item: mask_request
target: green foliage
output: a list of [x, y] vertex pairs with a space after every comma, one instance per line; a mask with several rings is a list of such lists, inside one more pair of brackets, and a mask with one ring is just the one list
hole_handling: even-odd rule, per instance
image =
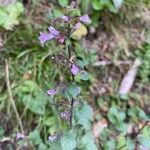
[[150, 127], [146, 126], [148, 127], [145, 127], [143, 130], [142, 137], [140, 139], [141, 145], [147, 148], [148, 149], [150, 149]]
[[121, 123], [125, 118], [125, 113], [123, 112], [119, 112], [117, 108], [118, 107], [113, 106], [109, 109], [108, 116], [109, 120], [113, 123]]
[[77, 86], [76, 83], [73, 83], [68, 86], [62, 91], [61, 90], [61, 95], [66, 98], [70, 101], [72, 98], [76, 98], [80, 93], [80, 87]]
[[14, 26], [19, 24], [19, 20], [18, 20], [19, 18], [18, 17], [23, 13], [24, 9], [22, 3], [18, 2], [17, 2], [13, 4], [10, 4], [6, 7], [0, 7], [0, 26], [6, 29], [7, 30], [12, 30]]
[[147, 120], [148, 118], [144, 111], [138, 107], [136, 106], [134, 107], [129, 109], [128, 111], [128, 115], [135, 121], [137, 121], [139, 119], [143, 120]]
[[0, 137], [4, 136], [5, 131], [4, 130], [0, 125]]
[[110, 107], [109, 111], [107, 115], [109, 120], [110, 121], [114, 124], [116, 125], [117, 129], [118, 130], [124, 132], [126, 132], [127, 127], [125, 123], [124, 122], [126, 116], [125, 112], [122, 112], [118, 110], [116, 106], [111, 106], [111, 109]]
[[79, 149], [90, 150], [98, 150], [95, 144], [94, 139], [94, 138], [91, 132], [86, 133], [82, 138], [81, 138], [79, 146]]
[[68, 91], [73, 98], [76, 98], [80, 93], [80, 87], [79, 87], [75, 84], [74, 83], [72, 84], [68, 87]]
[[64, 134], [61, 140], [61, 142], [62, 150], [74, 150], [76, 147], [77, 143], [76, 138], [76, 134], [71, 131], [68, 131], [68, 132]]
[[93, 8], [96, 10], [102, 10], [103, 9], [103, 5], [102, 5], [101, 1], [97, 0], [93, 0], [92, 3]]
[[142, 57], [141, 58], [142, 64], [140, 69], [139, 74], [143, 83], [146, 83], [150, 81], [150, 76], [149, 78], [150, 74], [150, 45], [145, 45], [143, 49], [140, 49], [142, 50], [138, 52], [138, 56]]
[[115, 150], [115, 146], [116, 148], [115, 144], [115, 140], [113, 139], [108, 141], [107, 140], [107, 144], [104, 144], [104, 150], [111, 150], [109, 149], [114, 150]]
[[133, 140], [129, 137], [127, 137], [126, 142], [126, 147], [128, 150], [132, 150], [135, 149], [135, 144]]
[[68, 6], [69, 3], [68, 0], [58, 0], [59, 5], [61, 5], [63, 7]]
[[84, 126], [85, 129], [89, 129], [90, 127], [90, 121], [94, 120], [93, 119], [93, 110], [89, 105], [85, 104], [82, 105], [74, 108], [74, 117], [77, 125], [78, 124]]
[[78, 78], [82, 80], [87, 81], [89, 79], [89, 75], [88, 72], [87, 72], [84, 70], [83, 70], [78, 73], [76, 78]]
[[44, 92], [39, 88], [35, 82], [31, 80], [28, 80], [24, 82], [19, 86], [19, 88], [15, 89], [19, 91], [18, 95], [20, 100], [24, 103], [25, 107], [30, 110], [34, 113], [42, 115], [44, 114], [46, 105], [48, 101], [48, 98]]
[[42, 142], [39, 131], [37, 130], [33, 130], [35, 131], [30, 132], [29, 137], [29, 139], [33, 144], [38, 145]]
[[[45, 92], [52, 83], [62, 79], [65, 77], [59, 67], [52, 66], [49, 60], [47, 60], [48, 56], [58, 51], [63, 49], [63, 45], [57, 46], [53, 43], [48, 44], [46, 48], [42, 48], [37, 41], [37, 35], [40, 29], [39, 24], [31, 25], [29, 20], [29, 24], [19, 26], [13, 32], [4, 34], [6, 45], [4, 52], [10, 61], [10, 77], [12, 94], [20, 116], [23, 121], [23, 125], [27, 134], [29, 132], [29, 142], [39, 150], [61, 150], [66, 149], [97, 150], [93, 135], [89, 130], [91, 130], [91, 121], [93, 121], [93, 110], [89, 105], [82, 103], [74, 107], [73, 112], [73, 128], [71, 134], [69, 131], [65, 131], [61, 138], [54, 142], [50, 142], [46, 139], [50, 135], [61, 130], [66, 130], [69, 123], [61, 120], [56, 121], [60, 114], [55, 112], [59, 110], [52, 110], [55, 102], [48, 106], [48, 98]], [[140, 57], [142, 62], [135, 83], [130, 94], [136, 93], [137, 97], [127, 97], [125, 101], [116, 97], [116, 88], [112, 89], [111, 84], [107, 79], [112, 78], [114, 83], [120, 81], [117, 75], [122, 76], [127, 65], [116, 67], [122, 69], [120, 75], [113, 65], [95, 68], [90, 66], [99, 59], [98, 51], [94, 49], [88, 49], [83, 47], [74, 40], [75, 53], [79, 59], [76, 63], [80, 68], [90, 70], [90, 75], [85, 71], [81, 71], [76, 77], [77, 83], [69, 84], [65, 90], [64, 98], [57, 95], [60, 103], [64, 100], [74, 98], [77, 100], [80, 98], [84, 99], [83, 95], [79, 96], [79, 89], [77, 85], [82, 85], [82, 94], [86, 94], [87, 99], [91, 101], [94, 104], [97, 97], [99, 97], [98, 106], [94, 106], [96, 112], [100, 112], [94, 116], [94, 125], [104, 117], [109, 125], [100, 132], [100, 139], [99, 143], [104, 150], [115, 150], [125, 144], [124, 150], [134, 150], [136, 142], [150, 150], [150, 140], [149, 127], [145, 127], [136, 140], [132, 139], [127, 130], [133, 123], [135, 129], [139, 128], [137, 124], [141, 124], [146, 120], [148, 120], [149, 111], [149, 105], [143, 103], [146, 97], [149, 103], [149, 94], [147, 94], [150, 74], [150, 47], [148, 43], [138, 50], [138, 54], [133, 56], [133, 59]], [[83, 7], [74, 10], [73, 15], [78, 17], [81, 12], [89, 12], [94, 22], [91, 26], [97, 24], [99, 27], [99, 20], [102, 11], [105, 15], [105, 10], [115, 13], [117, 12], [117, 1], [91, 0], [80, 1]], [[2, 92], [0, 99], [0, 113], [5, 112], [8, 117], [1, 117], [0, 126], [0, 138], [7, 136], [11, 131], [4, 131], [8, 128], [3, 127], [3, 123], [7, 127], [9, 124], [9, 119], [15, 125], [9, 125], [14, 127], [13, 132], [16, 130], [16, 121], [10, 108], [8, 95], [5, 84], [4, 78], [1, 78], [0, 92]], [[23, 10], [21, 5], [12, 7], [18, 7], [14, 9], [10, 7], [0, 8], [0, 26], [7, 29], [13, 29], [14, 25], [19, 24], [19, 17]], [[63, 16], [62, 10], [59, 6], [51, 11], [48, 15], [49, 19]], [[128, 0], [123, 2], [124, 4], [130, 6], [130, 4], [134, 5], [138, 1], [134, 0]], [[106, 92], [103, 94], [97, 94], [97, 90], [101, 92], [101, 86], [106, 86]], [[58, 1], [57, 3], [61, 6], [66, 6], [69, 1]], [[106, 57], [111, 61], [112, 59], [108, 52], [106, 52]], [[28, 79], [24, 79], [24, 76], [27, 72], [30, 75]], [[27, 142], [21, 140], [17, 144], [23, 145]], [[91, 80], [87, 83], [82, 84], [82, 80]], [[90, 95], [87, 91], [87, 88], [91, 88]], [[1, 75], [5, 75], [3, 67]], [[93, 83], [91, 79], [91, 74], [93, 74]], [[103, 58], [105, 58], [105, 54], [101, 53]], [[116, 105], [111, 105], [114, 100]], [[58, 109], [63, 110], [62, 105]], [[131, 59], [123, 56], [126, 60]], [[117, 49], [113, 52], [117, 54]], [[130, 52], [134, 54], [134, 49]], [[119, 15], [123, 15], [120, 11]], [[65, 107], [69, 108], [66, 104]], [[37, 131], [35, 128], [37, 125]], [[115, 76], [110, 75], [115, 74]], [[100, 77], [101, 74], [103, 78]]]

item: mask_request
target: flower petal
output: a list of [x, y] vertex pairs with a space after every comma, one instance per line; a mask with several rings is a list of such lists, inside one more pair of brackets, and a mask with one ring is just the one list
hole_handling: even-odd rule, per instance
[[91, 23], [91, 21], [88, 15], [84, 15], [79, 18], [81, 22], [82, 21], [83, 23], [87, 23], [87, 24]]
[[17, 140], [22, 139], [26, 138], [25, 137], [25, 135], [21, 133], [18, 132], [16, 136], [16, 138]]
[[57, 135], [52, 135], [48, 137], [48, 141], [52, 142], [56, 140], [57, 140], [58, 136], [57, 138]]
[[63, 16], [62, 19], [66, 22], [70, 21], [69, 20], [69, 17], [67, 16]]
[[64, 37], [62, 37], [57, 41], [61, 44], [63, 44], [65, 40]]
[[40, 34], [39, 39], [42, 45], [47, 41], [53, 39], [54, 37], [55, 36], [50, 33], [46, 33], [40, 32]]
[[47, 94], [51, 96], [55, 95], [58, 91], [55, 89], [51, 89], [47, 91]]
[[55, 36], [57, 36], [59, 33], [60, 32], [53, 27], [51, 26], [48, 28], [51, 34]]
[[77, 66], [73, 64], [71, 68], [71, 70], [72, 74], [76, 75], [80, 70]]

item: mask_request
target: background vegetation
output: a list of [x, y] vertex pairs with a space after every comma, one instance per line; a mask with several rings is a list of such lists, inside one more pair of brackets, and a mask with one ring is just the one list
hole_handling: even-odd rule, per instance
[[[121, 5], [110, 0], [78, 0], [79, 7], [73, 12], [77, 15], [88, 13], [92, 21], [91, 25], [87, 27], [83, 24], [74, 34], [74, 41], [75, 52], [78, 58], [84, 63], [85, 67], [90, 74], [90, 79], [86, 82], [78, 81], [82, 89], [80, 99], [87, 99], [89, 104], [93, 107], [94, 113], [94, 119], [92, 123], [92, 132], [95, 139], [98, 149], [107, 150], [144, 150], [142, 149], [150, 150], [150, 125], [149, 121], [150, 113], [150, 24], [150, 0], [124, 0]], [[18, 131], [20, 122], [23, 126], [25, 133], [29, 138], [31, 142], [24, 145], [24, 149], [34, 149], [45, 150], [50, 149], [50, 143], [47, 139], [48, 136], [54, 134], [59, 130], [66, 129], [66, 122], [55, 117], [59, 115], [50, 102], [52, 100], [47, 96], [46, 91], [55, 83], [63, 80], [66, 74], [66, 70], [61, 71], [60, 67], [53, 63], [47, 58], [51, 56], [62, 49], [62, 45], [57, 45], [53, 42], [49, 42], [45, 47], [41, 47], [38, 38], [39, 32], [47, 29], [52, 19], [62, 16], [65, 8], [68, 4], [68, 0], [60, 0], [56, 1], [52, 0], [47, 1], [41, 0], [22, 0], [9, 5], [0, 2], [0, 60], [0, 149], [5, 150], [18, 149], [23, 143], [18, 143], [15, 138]], [[126, 88], [130, 88], [124, 94], [120, 94], [119, 90], [123, 78], [127, 76], [127, 72], [132, 69], [137, 59], [141, 63], [137, 68], [136, 77], [132, 73], [128, 79], [129, 83], [123, 86], [123, 92]], [[17, 118], [14, 109], [16, 106], [21, 121]], [[89, 141], [92, 139], [87, 135], [82, 140]], [[130, 84], [133, 78], [134, 84]]]

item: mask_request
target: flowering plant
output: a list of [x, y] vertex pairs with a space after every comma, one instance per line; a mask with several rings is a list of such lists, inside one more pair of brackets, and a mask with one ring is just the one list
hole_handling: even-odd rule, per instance
[[[88, 15], [85, 15], [77, 17], [71, 17], [71, 13], [77, 5], [76, 1], [72, 1], [69, 7], [67, 7], [67, 11], [64, 16], [51, 21], [52, 25], [48, 26], [48, 33], [40, 32], [39, 39], [42, 47], [44, 44], [54, 39], [58, 44], [62, 44], [65, 48], [64, 50], [52, 57], [50, 59], [60, 66], [66, 67], [69, 73], [67, 80], [59, 83], [54, 87], [46, 91], [49, 97], [53, 99], [53, 103], [56, 107], [61, 119], [66, 123], [67, 127], [64, 131], [59, 131], [55, 134], [49, 135], [48, 139], [51, 149], [64, 150], [72, 150], [76, 148], [80, 149], [95, 150], [97, 149], [92, 135], [90, 129], [91, 122], [93, 118], [93, 109], [85, 102], [81, 101], [78, 97], [81, 91], [81, 89], [78, 85], [76, 78], [83, 80], [88, 80], [88, 73], [84, 70], [84, 66], [80, 62], [74, 55], [73, 53], [75, 50], [73, 47], [71, 37], [74, 31], [78, 29], [82, 23], [85, 24], [89, 24], [91, 21]], [[59, 101], [57, 101], [57, 96], [58, 94], [65, 99], [65, 104], [58, 105]], [[17, 139], [23, 139], [25, 136], [20, 133], [18, 133]], [[59, 26], [60, 24], [67, 28], [63, 30]]]

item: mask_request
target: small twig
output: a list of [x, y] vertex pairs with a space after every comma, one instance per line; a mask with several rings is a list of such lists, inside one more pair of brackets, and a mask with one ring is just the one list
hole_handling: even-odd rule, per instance
[[142, 127], [141, 126], [141, 130], [140, 128], [139, 130], [135, 136], [134, 135], [134, 139], [137, 138], [137, 137], [145, 127], [149, 122], [150, 121], [146, 121]]
[[[139, 130], [135, 136], [134, 136], [133, 140], [135, 140], [137, 137], [145, 127], [149, 122], [150, 121], [146, 121], [142, 127], [141, 126], [141, 130], [140, 128]], [[126, 146], [126, 144], [123, 145], [119, 148], [116, 150], [120, 150]]]
[[10, 83], [9, 76], [9, 67], [8, 62], [9, 61], [5, 60], [5, 68], [6, 80], [7, 90], [8, 88], [9, 99], [12, 105], [12, 107], [15, 113], [17, 121], [18, 121], [20, 128], [21, 132], [24, 133], [23, 126], [18, 112], [16, 106], [12, 95]]

